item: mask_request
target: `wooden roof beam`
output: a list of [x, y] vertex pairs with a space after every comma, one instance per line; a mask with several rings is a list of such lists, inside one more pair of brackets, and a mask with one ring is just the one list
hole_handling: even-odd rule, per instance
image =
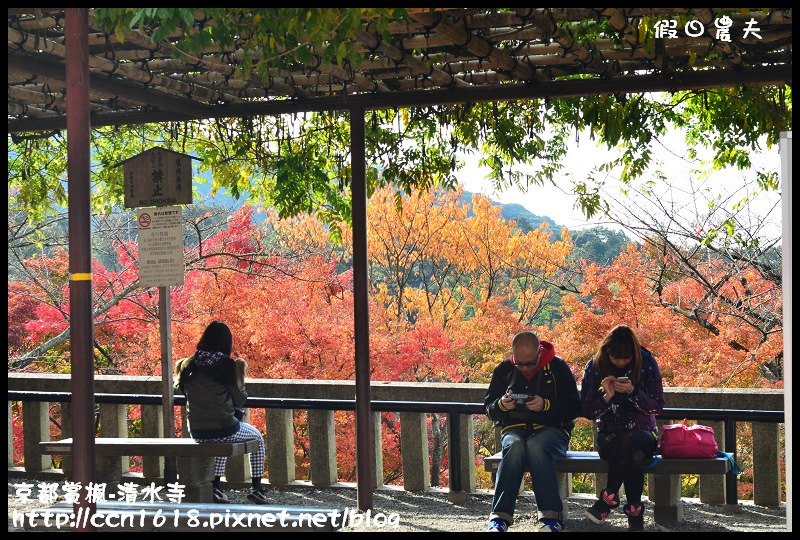
[[382, 42], [378, 36], [368, 32], [362, 31], [357, 33], [357, 40], [363, 45], [369, 49], [378, 52], [397, 63], [405, 63], [415, 75], [422, 76], [426, 76], [438, 85], [444, 87], [454, 86], [463, 87], [470, 86], [467, 82], [441, 69], [433, 67], [430, 63], [423, 62], [412, 55], [407, 54], [407, 52], [394, 46]]
[[[205, 106], [194, 104], [178, 97], [168, 95], [157, 91], [149, 90], [144, 87], [95, 73], [90, 73], [90, 86], [94, 91], [105, 92], [112, 96], [119, 96], [141, 104], [174, 110], [193, 117], [202, 118], [208, 111]], [[60, 81], [65, 84], [66, 79], [65, 64], [28, 54], [8, 53], [8, 65], [20, 70], [30, 70], [52, 79]]]
[[[335, 96], [310, 99], [276, 100], [216, 106], [204, 118], [212, 118], [289, 114], [320, 111], [347, 110], [355, 106], [372, 109], [442, 105], [470, 102], [483, 102], [527, 99], [592, 96], [612, 94], [636, 94], [646, 92], [667, 92], [732, 87], [738, 85], [792, 85], [792, 65], [707, 72], [700, 71], [663, 75], [633, 75], [605, 78], [559, 80], [541, 84], [512, 84], [486, 88], [479, 87], [438, 89], [423, 91], [395, 92], [388, 94], [377, 93], [352, 96]], [[149, 111], [151, 112], [92, 114], [92, 126], [115, 125], [193, 120], [190, 115], [168, 111]], [[60, 130], [66, 129], [65, 118], [52, 119], [8, 120], [8, 133]]]
[[497, 48], [492, 44], [462, 27], [456, 25], [452, 22], [439, 14], [421, 13], [410, 13], [412, 18], [426, 27], [452, 41], [453, 45], [464, 48], [480, 58], [485, 58], [490, 66], [503, 71], [507, 71], [522, 80], [529, 81], [533, 80], [534, 71], [531, 67], [516, 61], [507, 50]]

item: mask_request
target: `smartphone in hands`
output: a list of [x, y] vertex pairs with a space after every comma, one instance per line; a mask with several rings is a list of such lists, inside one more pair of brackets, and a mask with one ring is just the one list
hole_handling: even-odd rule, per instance
[[629, 378], [627, 377], [618, 377], [616, 382], [625, 383], [629, 382]]

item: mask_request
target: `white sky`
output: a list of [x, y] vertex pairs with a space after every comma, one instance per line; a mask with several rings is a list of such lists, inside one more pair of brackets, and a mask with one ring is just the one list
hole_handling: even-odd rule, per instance
[[[557, 187], [547, 182], [544, 186], [534, 186], [526, 193], [514, 188], [498, 194], [493, 191], [490, 180], [486, 179], [487, 168], [478, 167], [478, 158], [474, 156], [461, 157], [468, 163], [458, 174], [459, 180], [465, 190], [483, 194], [500, 203], [518, 203], [537, 215], [549, 217], [558, 225], [575, 230], [600, 225], [618, 229], [599, 216], [587, 221], [575, 203], [576, 197], [571, 194], [571, 179], [585, 179], [592, 168], [610, 159], [611, 155], [605, 148], [597, 148], [596, 142], [583, 134], [578, 143], [572, 140], [567, 157], [564, 161], [567, 165], [561, 173]], [[691, 171], [693, 166], [679, 156], [685, 155], [685, 145], [680, 133], [672, 133], [665, 136], [663, 145], [656, 143], [653, 147], [654, 160], [664, 162], [656, 168], [668, 174], [671, 183], [678, 185], [680, 179], [698, 178], [696, 173]], [[706, 184], [721, 191], [740, 191], [747, 182], [754, 185], [755, 173], [730, 169], [713, 173]], [[780, 158], [777, 145], [750, 159], [757, 165], [780, 174]], [[760, 194], [761, 202], [757, 208], [772, 208], [777, 202], [777, 212], [770, 216], [780, 231], [780, 193]], [[606, 177], [609, 189], [617, 193], [618, 175], [611, 174]], [[711, 156], [707, 151], [702, 156]]]

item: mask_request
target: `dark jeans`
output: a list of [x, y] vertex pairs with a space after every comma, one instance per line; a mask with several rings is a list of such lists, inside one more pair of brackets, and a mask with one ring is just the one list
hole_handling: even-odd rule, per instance
[[524, 428], [511, 428], [502, 433], [502, 458], [498, 469], [490, 519], [500, 517], [512, 525], [516, 501], [526, 467], [530, 471], [536, 503], [538, 518], [552, 518], [563, 519], [563, 506], [558, 487], [557, 461], [565, 456], [569, 443], [569, 437], [563, 429], [552, 427], [544, 427], [534, 433]]

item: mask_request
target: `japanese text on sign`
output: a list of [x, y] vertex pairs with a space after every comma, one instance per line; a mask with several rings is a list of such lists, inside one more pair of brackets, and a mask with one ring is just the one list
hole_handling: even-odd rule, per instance
[[127, 160], [125, 164], [125, 206], [128, 208], [185, 204], [192, 204], [191, 180], [192, 169], [191, 164], [191, 156], [161, 148], [152, 148]]
[[138, 218], [140, 278], [141, 287], [158, 287], [180, 285], [184, 283], [183, 235], [182, 226], [182, 211], [180, 207], [143, 208], [137, 211]]

